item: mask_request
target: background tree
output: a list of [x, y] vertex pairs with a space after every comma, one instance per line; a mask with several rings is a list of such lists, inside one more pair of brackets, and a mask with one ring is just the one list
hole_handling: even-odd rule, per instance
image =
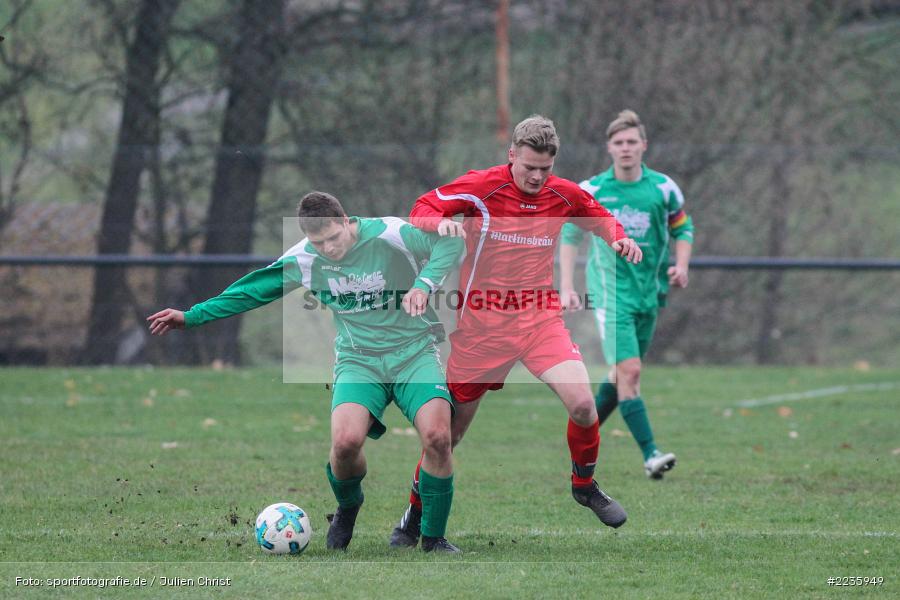
[[[15, 36], [16, 39], [0, 39], [0, 63], [4, 67], [0, 72], [0, 137], [3, 141], [3, 150], [0, 154], [4, 160], [0, 160], [0, 232], [9, 223], [21, 194], [24, 175], [31, 157], [33, 144], [32, 119], [26, 100], [30, 88], [46, 70], [48, 58], [39, 45], [30, 43]], [[32, 5], [30, 1], [12, 0], [9, 19], [0, 27], [0, 31], [15, 31]]]
[[[206, 221], [206, 236], [203, 253], [208, 255], [225, 254], [248, 254], [252, 248], [257, 196], [262, 178], [266, 154], [266, 138], [271, 110], [280, 78], [285, 51], [284, 0], [246, 0], [242, 3], [238, 23], [239, 33], [226, 59], [229, 73], [227, 86], [228, 96]], [[233, 364], [240, 360], [238, 337], [240, 316], [217, 324], [206, 338], [204, 359], [220, 359]], [[199, 300], [214, 296], [242, 274], [241, 269], [206, 269], [198, 271], [191, 288]]]
[[[179, 0], [143, 0], [135, 18], [134, 37], [127, 50], [122, 113], [117, 145], [105, 198], [97, 247], [97, 254], [127, 254], [130, 250], [134, 220], [140, 189], [140, 178], [159, 142], [159, 119], [160, 89], [156, 78], [161, 56]], [[132, 302], [129, 297], [125, 270], [121, 267], [98, 267], [95, 272], [93, 297], [84, 361], [95, 364], [114, 361], [117, 350], [116, 339], [121, 326], [122, 316]]]

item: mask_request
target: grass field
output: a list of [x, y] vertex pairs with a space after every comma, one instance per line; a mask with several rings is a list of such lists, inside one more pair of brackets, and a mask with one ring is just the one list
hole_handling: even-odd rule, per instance
[[[608, 529], [570, 498], [564, 410], [542, 385], [516, 385], [489, 396], [456, 456], [456, 496], [447, 536], [466, 552], [457, 558], [389, 549], [386, 538], [406, 503], [409, 479], [417, 456], [417, 442], [397, 409], [389, 409], [389, 434], [367, 445], [366, 501], [349, 552], [337, 554], [325, 550], [325, 514], [335, 507], [323, 470], [329, 446], [329, 393], [321, 386], [284, 385], [279, 370], [9, 369], [0, 370], [0, 597], [47, 597], [50, 577], [155, 577], [153, 587], [102, 589], [87, 586], [56, 588], [54, 596], [191, 597], [429, 598], [689, 598], [900, 597], [900, 425], [900, 370], [713, 368], [649, 368], [642, 386], [660, 446], [678, 453], [679, 466], [660, 483], [643, 476], [639, 453], [617, 413], [603, 428], [598, 480], [629, 512], [629, 522], [619, 530]], [[260, 509], [276, 501], [292, 501], [309, 511], [316, 534], [302, 557], [265, 556], [254, 543], [252, 522]], [[884, 584], [845, 590], [827, 585], [828, 577], [884, 577]], [[161, 586], [162, 577], [192, 579], [191, 589]], [[15, 586], [16, 577], [43, 579], [42, 587]], [[200, 586], [203, 578], [231, 578], [229, 586]]]

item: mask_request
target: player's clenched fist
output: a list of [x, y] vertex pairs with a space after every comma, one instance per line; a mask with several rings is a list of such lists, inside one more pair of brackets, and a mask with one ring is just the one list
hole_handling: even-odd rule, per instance
[[670, 285], [682, 288], [686, 288], [689, 280], [687, 268], [676, 265], [675, 266], [669, 267], [667, 271]]
[[175, 329], [185, 329], [185, 319], [184, 312], [173, 308], [168, 308], [147, 317], [147, 321], [150, 322], [150, 333], [153, 335], [163, 335], [169, 331]]
[[623, 238], [616, 241], [611, 244], [612, 249], [629, 262], [634, 264], [641, 263], [643, 254], [637, 243], [632, 238]]
[[577, 311], [582, 309], [582, 305], [580, 296], [574, 289], [566, 287], [560, 287], [560, 305], [563, 311]]
[[428, 294], [420, 288], [414, 288], [405, 294], [402, 301], [402, 305], [405, 311], [411, 316], [416, 317], [424, 314], [428, 300]]

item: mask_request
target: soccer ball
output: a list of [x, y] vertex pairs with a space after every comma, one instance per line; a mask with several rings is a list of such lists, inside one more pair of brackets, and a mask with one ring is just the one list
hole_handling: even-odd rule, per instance
[[256, 540], [264, 552], [275, 554], [301, 554], [309, 544], [312, 531], [309, 518], [305, 511], [293, 504], [287, 503], [276, 503], [265, 508], [258, 516], [256, 520]]

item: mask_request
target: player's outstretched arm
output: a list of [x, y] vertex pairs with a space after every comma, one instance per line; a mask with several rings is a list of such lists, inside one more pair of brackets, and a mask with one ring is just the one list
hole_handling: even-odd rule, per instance
[[610, 244], [611, 248], [627, 261], [636, 264], [641, 262], [643, 257], [641, 249], [633, 239], [629, 238], [622, 238]]
[[163, 335], [172, 329], [185, 329], [185, 317], [184, 312], [173, 308], [167, 308], [147, 317], [147, 321], [150, 323], [149, 327], [151, 335]]
[[220, 319], [227, 318], [262, 306], [280, 298], [303, 284], [296, 257], [290, 256], [279, 260], [264, 268], [253, 271], [232, 284], [217, 296], [196, 304], [187, 311], [168, 308], [149, 316], [147, 320], [150, 324], [150, 332], [154, 335], [163, 335], [170, 330], [192, 328]]

